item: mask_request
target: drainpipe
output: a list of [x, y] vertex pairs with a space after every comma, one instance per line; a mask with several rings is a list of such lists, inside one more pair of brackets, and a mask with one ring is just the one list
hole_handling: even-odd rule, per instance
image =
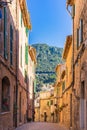
[[[17, 0], [16, 1], [16, 106], [18, 106], [18, 43], [19, 45], [18, 36], [19, 35], [18, 32], [17, 28], [18, 30], [17, 25]], [[15, 127], [17, 127], [17, 109], [16, 112], [16, 116]]]

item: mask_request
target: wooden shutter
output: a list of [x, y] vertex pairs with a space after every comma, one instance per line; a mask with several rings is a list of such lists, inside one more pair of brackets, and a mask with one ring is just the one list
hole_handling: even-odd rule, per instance
[[13, 29], [11, 24], [10, 26], [10, 63], [12, 66], [13, 62]]
[[7, 38], [6, 34], [7, 32], [7, 16], [6, 7], [4, 7], [4, 58], [7, 59]]

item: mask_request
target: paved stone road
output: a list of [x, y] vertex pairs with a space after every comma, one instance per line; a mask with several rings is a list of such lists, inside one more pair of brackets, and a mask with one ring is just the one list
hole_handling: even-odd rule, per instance
[[17, 128], [16, 130], [69, 130], [67, 129], [63, 126], [59, 125], [61, 124], [49, 123], [41, 123], [37, 122], [39, 123], [29, 123], [24, 125]]

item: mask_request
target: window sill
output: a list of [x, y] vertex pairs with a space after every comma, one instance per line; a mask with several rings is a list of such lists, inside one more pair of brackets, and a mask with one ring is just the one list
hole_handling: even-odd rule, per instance
[[10, 114], [9, 113], [11, 112], [9, 111], [7, 112], [1, 112], [0, 115]]

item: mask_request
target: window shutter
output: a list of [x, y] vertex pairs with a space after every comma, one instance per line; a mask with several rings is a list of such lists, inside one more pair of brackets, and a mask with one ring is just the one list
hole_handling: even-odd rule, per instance
[[65, 87], [65, 81], [63, 81], [62, 86], [62, 91], [64, 91]]
[[20, 21], [21, 19], [20, 23], [21, 21], [21, 28], [22, 26], [22, 14], [21, 12], [21, 16]]
[[6, 34], [7, 32], [7, 16], [6, 7], [4, 7], [4, 58], [7, 59], [7, 38]]
[[79, 35], [80, 39], [79, 38], [80, 41], [80, 45], [83, 41], [83, 19], [80, 19], [80, 37]]
[[79, 29], [77, 29], [77, 50], [79, 47]]
[[13, 62], [13, 29], [11, 24], [10, 26], [10, 63], [12, 66]]
[[25, 28], [26, 35], [28, 38], [28, 32], [29, 32], [28, 28]]
[[25, 50], [25, 63], [28, 64], [28, 45], [26, 45]]

